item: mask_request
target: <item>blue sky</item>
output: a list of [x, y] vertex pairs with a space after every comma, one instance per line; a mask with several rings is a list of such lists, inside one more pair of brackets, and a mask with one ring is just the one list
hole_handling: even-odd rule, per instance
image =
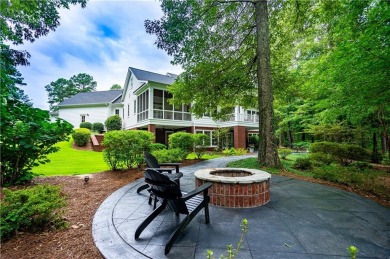
[[144, 27], [144, 19], [159, 19], [162, 15], [159, 2], [151, 0], [140, 1], [130, 0], [113, 1], [105, 0], [90, 0], [84, 10], [79, 6], [72, 6], [70, 10], [64, 9], [60, 10], [61, 24], [55, 31], [50, 32], [47, 36], [40, 38], [33, 43], [27, 43], [16, 48], [29, 51], [31, 55], [30, 66], [26, 67], [18, 67], [28, 86], [22, 87], [37, 108], [48, 109], [48, 98], [44, 86], [60, 78], [68, 78], [79, 73], [86, 73], [91, 75], [97, 83], [97, 90], [107, 90], [115, 83], [123, 86], [128, 68], [130, 66], [162, 74], [169, 72], [177, 74], [183, 72], [181, 68], [170, 64], [171, 58], [163, 51], [157, 48], [155, 44], [156, 36], [146, 34]]

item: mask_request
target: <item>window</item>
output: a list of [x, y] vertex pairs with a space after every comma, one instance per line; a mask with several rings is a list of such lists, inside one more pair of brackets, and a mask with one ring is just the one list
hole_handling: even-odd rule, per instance
[[189, 112], [190, 106], [188, 105], [174, 105], [169, 102], [169, 99], [173, 98], [173, 96], [170, 92], [157, 89], [153, 89], [153, 117], [159, 119], [181, 120], [185, 120], [190, 121], [191, 119], [191, 113]]
[[120, 111], [119, 109], [115, 109], [115, 115], [118, 115], [119, 117]]
[[[134, 112], [133, 110], [134, 116], [137, 112], [137, 109], [136, 111], [137, 107], [136, 104], [136, 100], [134, 100]], [[130, 107], [129, 109], [129, 114], [130, 112]]]
[[141, 95], [137, 96], [137, 121], [142, 121], [148, 119], [148, 115], [149, 99], [149, 90], [144, 91]]
[[130, 106], [128, 103], [127, 110], [127, 115], [129, 118], [130, 114]]
[[85, 118], [86, 120], [86, 115], [81, 115], [81, 122], [85, 122], [86, 121]]
[[246, 121], [258, 122], [258, 115], [259, 115], [258, 111], [252, 110], [246, 110], [245, 122]]
[[196, 130], [196, 134], [204, 134], [208, 136], [209, 138], [207, 142], [203, 144], [206, 146], [216, 146], [217, 144], [217, 139], [215, 138], [213, 138], [213, 131], [211, 130]]

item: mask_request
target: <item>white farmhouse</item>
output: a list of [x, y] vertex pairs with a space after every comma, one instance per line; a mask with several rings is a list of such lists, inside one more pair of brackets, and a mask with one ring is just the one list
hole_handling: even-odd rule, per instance
[[239, 106], [236, 107], [233, 113], [228, 121], [215, 121], [208, 117], [197, 118], [190, 113], [190, 105], [172, 105], [168, 101], [173, 95], [167, 91], [167, 87], [173, 83], [177, 76], [170, 73], [163, 75], [131, 67], [129, 67], [123, 91], [119, 90], [105, 91], [85, 93], [80, 93], [66, 100], [59, 105], [59, 117], [71, 123], [77, 128], [82, 121], [95, 122], [103, 122], [111, 115], [117, 114], [122, 117], [123, 125], [123, 129], [127, 130], [134, 129], [143, 129], [154, 133], [156, 137], [156, 143], [168, 144], [168, 136], [172, 133], [179, 131], [184, 131], [192, 133], [203, 133], [210, 136], [210, 147], [216, 146], [216, 140], [213, 136], [213, 130], [217, 128], [230, 128], [231, 136], [231, 144], [236, 148], [246, 148], [248, 136], [252, 134], [258, 134], [258, 113], [255, 109], [246, 110]]

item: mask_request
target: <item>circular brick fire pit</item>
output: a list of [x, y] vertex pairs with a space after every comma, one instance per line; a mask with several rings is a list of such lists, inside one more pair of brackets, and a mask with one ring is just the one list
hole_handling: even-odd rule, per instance
[[194, 174], [197, 187], [206, 182], [212, 182], [213, 186], [209, 189], [210, 203], [217, 206], [236, 208], [248, 208], [260, 206], [269, 202], [270, 198], [270, 187], [269, 183], [271, 176], [269, 173], [260, 170], [236, 168], [212, 168], [208, 169], [197, 170]]

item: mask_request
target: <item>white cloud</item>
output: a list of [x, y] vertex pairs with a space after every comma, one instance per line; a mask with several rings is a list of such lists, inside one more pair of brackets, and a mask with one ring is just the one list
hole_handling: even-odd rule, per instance
[[27, 85], [24, 89], [26, 94], [32, 99], [35, 107], [48, 109], [47, 96], [44, 86], [62, 77], [67, 78], [79, 73], [87, 73], [93, 76], [98, 84], [98, 90], [106, 90], [116, 83], [123, 85], [126, 75], [129, 66], [164, 74], [168, 72], [177, 73], [183, 72], [181, 68], [172, 66], [169, 61], [172, 59], [154, 45], [155, 36], [146, 34], [144, 27], [144, 19], [159, 19], [162, 15], [158, 1], [96, 1], [87, 2], [87, 6], [84, 10], [79, 6], [73, 6], [68, 10], [60, 10], [61, 24], [55, 32], [51, 32], [46, 36], [35, 41], [18, 47], [20, 49], [26, 49], [32, 56], [29, 67], [19, 67]]

